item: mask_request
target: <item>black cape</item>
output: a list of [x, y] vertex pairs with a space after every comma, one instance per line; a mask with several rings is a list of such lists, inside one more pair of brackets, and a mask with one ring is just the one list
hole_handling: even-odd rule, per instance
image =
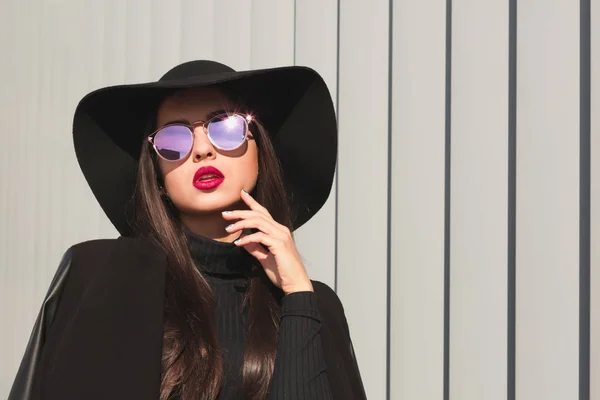
[[[163, 253], [145, 239], [121, 237], [80, 243], [71, 247], [64, 255], [55, 274], [36, 321], [8, 400], [59, 399], [63, 400], [130, 399], [158, 399], [160, 386], [166, 258]], [[366, 398], [342, 305], [336, 293], [324, 283], [312, 281], [322, 319], [321, 337], [328, 377], [335, 400], [361, 400]]]

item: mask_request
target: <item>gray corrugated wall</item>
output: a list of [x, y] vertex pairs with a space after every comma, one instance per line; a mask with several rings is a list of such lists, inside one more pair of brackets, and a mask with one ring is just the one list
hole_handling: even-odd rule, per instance
[[77, 167], [69, 130], [75, 105], [82, 95], [99, 86], [156, 79], [177, 62], [200, 58], [215, 59], [240, 69], [296, 64], [315, 67], [327, 80], [338, 110], [340, 137], [338, 172], [330, 200], [318, 216], [295, 234], [311, 277], [335, 287], [344, 304], [369, 399], [538, 400], [600, 400], [600, 211], [600, 87], [597, 82], [600, 75], [600, 12], [597, 0], [370, 0], [134, 0], [126, 1], [24, 0], [0, 4], [0, 70], [5, 78], [0, 96], [1, 136], [6, 150], [0, 160], [0, 272], [0, 308], [5, 325], [1, 331], [0, 393], [8, 393], [35, 317], [62, 252], [74, 242], [117, 234], [96, 204]]

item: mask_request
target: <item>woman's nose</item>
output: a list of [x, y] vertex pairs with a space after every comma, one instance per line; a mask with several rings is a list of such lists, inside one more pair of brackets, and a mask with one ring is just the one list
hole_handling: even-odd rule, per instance
[[206, 159], [214, 159], [216, 155], [216, 151], [214, 147], [208, 138], [207, 134], [202, 127], [197, 127], [194, 132], [194, 141], [192, 151], [192, 156], [194, 161], [198, 161]]

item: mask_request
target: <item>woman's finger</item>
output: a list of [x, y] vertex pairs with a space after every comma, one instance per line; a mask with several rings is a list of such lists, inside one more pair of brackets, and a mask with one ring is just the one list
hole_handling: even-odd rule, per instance
[[272, 262], [269, 262], [269, 259], [273, 257], [271, 253], [259, 244], [255, 243], [250, 243], [242, 247], [259, 261], [265, 272], [268, 277], [275, 286], [279, 288], [282, 288], [281, 278], [278, 272], [276, 264]]
[[232, 211], [226, 211], [222, 212], [223, 218], [227, 220], [246, 219], [258, 217], [265, 219], [270, 218], [263, 214], [254, 210], [234, 210]]
[[256, 218], [260, 218], [266, 221], [274, 227], [277, 231], [286, 232], [286, 227], [280, 224], [271, 217], [264, 214], [260, 212], [253, 210], [236, 210], [232, 211], [226, 211], [222, 212], [223, 219], [230, 221], [251, 219]]
[[252, 217], [254, 218], [243, 219], [229, 225], [225, 228], [227, 232], [232, 233], [245, 229], [257, 229], [262, 232], [272, 235], [274, 234], [278, 235], [282, 233], [280, 229], [264, 218], [258, 217]]
[[269, 248], [275, 244], [275, 239], [266, 234], [262, 232], [257, 232], [252, 234], [243, 236], [235, 241], [234, 240], [234, 244], [238, 246], [245, 246], [252, 243], [262, 244]]
[[257, 243], [250, 243], [242, 247], [249, 253], [259, 261], [264, 262], [262, 261], [266, 261], [270, 254], [269, 251], [259, 244]]

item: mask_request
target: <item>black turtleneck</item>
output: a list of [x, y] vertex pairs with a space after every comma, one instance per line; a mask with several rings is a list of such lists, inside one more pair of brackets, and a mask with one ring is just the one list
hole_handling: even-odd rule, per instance
[[[218, 400], [238, 400], [242, 398], [242, 374], [243, 356], [247, 343], [247, 334], [241, 312], [244, 295], [249, 286], [249, 278], [252, 266], [252, 256], [242, 248], [230, 243], [220, 242], [198, 235], [186, 229], [191, 254], [203, 275], [213, 290], [217, 299], [216, 322], [217, 337], [223, 352], [224, 370], [224, 380]], [[277, 352], [269, 397], [270, 400], [290, 399], [330, 400], [332, 396], [322, 351], [320, 334], [321, 320], [314, 291], [292, 293], [283, 297], [281, 301], [281, 318], [278, 336]]]

